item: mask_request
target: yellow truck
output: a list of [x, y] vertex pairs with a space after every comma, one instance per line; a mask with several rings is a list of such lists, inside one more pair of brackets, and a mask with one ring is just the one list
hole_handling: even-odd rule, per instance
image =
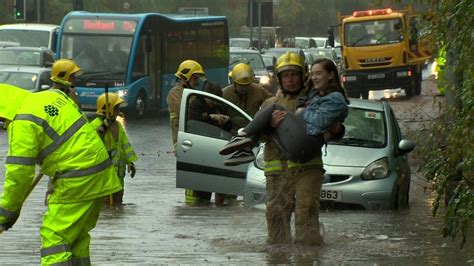
[[[432, 56], [427, 41], [420, 37], [419, 25], [420, 17], [412, 12], [409, 6], [406, 10], [378, 9], [374, 10], [356, 11], [350, 16], [342, 16], [338, 13], [340, 39], [342, 54], [343, 69], [342, 80], [345, 88], [350, 97], [362, 98], [367, 99], [370, 90], [380, 90], [400, 88], [404, 89], [407, 96], [419, 95], [421, 91], [422, 71], [424, 63]], [[329, 43], [334, 41], [334, 32], [330, 30]]]

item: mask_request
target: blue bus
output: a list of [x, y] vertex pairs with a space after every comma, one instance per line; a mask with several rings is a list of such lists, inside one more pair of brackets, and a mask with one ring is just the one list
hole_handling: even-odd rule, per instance
[[77, 91], [82, 110], [91, 110], [96, 108], [96, 98], [103, 93], [107, 84], [109, 91], [118, 93], [129, 105], [124, 110], [139, 118], [148, 110], [156, 109], [160, 110], [167, 108], [166, 98], [169, 91], [174, 85], [176, 80], [174, 74], [182, 61], [188, 59], [196, 60], [202, 65], [209, 79], [223, 85], [227, 84], [228, 64], [229, 56], [227, 19], [223, 16], [168, 15], [155, 13], [133, 14], [94, 13], [80, 11], [68, 13], [63, 19], [59, 33], [57, 50], [58, 58], [71, 58], [80, 66], [84, 73], [77, 78]]

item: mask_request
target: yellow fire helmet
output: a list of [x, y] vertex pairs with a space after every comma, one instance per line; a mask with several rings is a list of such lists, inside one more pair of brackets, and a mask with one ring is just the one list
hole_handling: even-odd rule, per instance
[[232, 79], [232, 81], [238, 84], [245, 85], [251, 84], [253, 82], [255, 74], [251, 67], [247, 64], [243, 63], [239, 63], [234, 66], [230, 74], [230, 76]]
[[189, 80], [193, 74], [199, 74], [203, 76], [205, 76], [205, 75], [204, 71], [201, 65], [197, 62], [193, 60], [185, 60], [180, 64], [176, 73], [175, 72], [175, 76], [186, 81], [190, 81]]
[[[127, 103], [116, 93], [108, 93], [108, 112], [109, 116], [113, 116], [114, 108], [117, 106], [123, 107], [127, 106]], [[106, 115], [106, 94], [104, 93], [97, 98], [97, 114], [104, 115]]]
[[50, 79], [54, 82], [67, 86], [71, 86], [70, 77], [73, 73], [77, 76], [81, 74], [82, 74], [82, 72], [78, 65], [73, 61], [69, 59], [60, 59], [56, 61], [55, 61], [52, 67], [51, 77]]
[[303, 58], [297, 53], [288, 51], [286, 53], [279, 57], [276, 63], [276, 72], [279, 77], [281, 75], [279, 74], [283, 71], [292, 69], [293, 70], [299, 71], [302, 73], [303, 81], [305, 78], [305, 69], [304, 58]]

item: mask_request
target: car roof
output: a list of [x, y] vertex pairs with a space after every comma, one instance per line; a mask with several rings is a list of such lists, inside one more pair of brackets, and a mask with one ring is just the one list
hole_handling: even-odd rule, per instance
[[245, 53], [260, 54], [257, 50], [236, 48], [237, 49], [231, 49], [230, 48], [229, 53]]
[[387, 103], [382, 101], [376, 101], [363, 99], [353, 98], [349, 98], [350, 102], [349, 106], [353, 108], [359, 108], [377, 111], [385, 111]]
[[52, 51], [49, 48], [45, 47], [35, 47], [17, 46], [12, 46], [10, 47], [5, 47], [0, 49], [1, 50], [13, 50], [30, 51], [37, 51], [48, 50]]
[[25, 29], [34, 30], [49, 31], [56, 28], [60, 28], [59, 27], [58, 25], [50, 24], [27, 23], [26, 23], [17, 23], [13, 24], [8, 24], [0, 25], [0, 30], [3, 29]]
[[47, 68], [35, 66], [9, 66], [11, 65], [4, 67], [0, 68], [0, 72], [14, 72], [33, 73], [41, 73], [47, 71], [51, 71], [51, 68]]

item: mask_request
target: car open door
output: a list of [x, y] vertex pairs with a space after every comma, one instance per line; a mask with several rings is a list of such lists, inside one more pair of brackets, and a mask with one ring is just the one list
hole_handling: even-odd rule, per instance
[[[176, 150], [177, 156], [176, 186], [179, 188], [187, 188], [196, 190], [236, 195], [243, 195], [245, 184], [245, 180], [248, 164], [244, 164], [230, 167], [224, 165], [224, 160], [231, 156], [223, 156], [219, 154], [219, 150], [229, 141], [232, 136], [237, 134], [237, 130], [243, 127], [251, 120], [250, 116], [233, 104], [226, 100], [212, 94], [196, 90], [184, 89], [180, 108], [179, 127]], [[209, 121], [209, 114], [196, 107], [200, 107], [213, 101], [225, 115], [230, 116], [231, 124], [223, 127]], [[198, 117], [195, 113], [199, 113]]]

